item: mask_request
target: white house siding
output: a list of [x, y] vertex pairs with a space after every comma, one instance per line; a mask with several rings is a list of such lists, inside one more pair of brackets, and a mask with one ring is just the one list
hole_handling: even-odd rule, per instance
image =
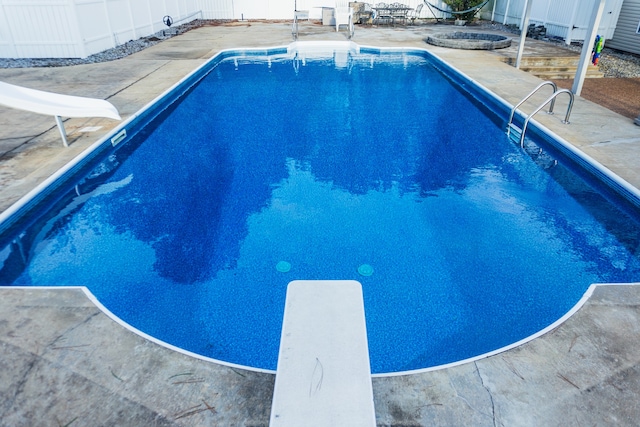
[[[568, 43], [584, 39], [590, 23], [592, 13], [596, 0], [533, 0], [530, 19], [530, 23], [545, 26], [549, 35], [564, 39]], [[520, 25], [525, 4], [525, 0], [495, 0], [494, 14], [493, 20], [505, 24]], [[612, 37], [620, 14], [623, 0], [606, 0], [604, 12], [598, 32], [606, 38]]]
[[624, 0], [617, 26], [612, 38], [609, 40], [605, 40], [605, 46], [617, 49], [638, 54], [640, 54], [640, 35], [638, 32], [640, 25], [640, 0]]

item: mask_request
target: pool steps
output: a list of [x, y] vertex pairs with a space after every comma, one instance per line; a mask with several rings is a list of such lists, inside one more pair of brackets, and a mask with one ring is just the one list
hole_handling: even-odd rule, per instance
[[376, 425], [363, 300], [361, 283], [351, 280], [329, 281], [293, 281], [289, 283], [287, 290], [277, 369], [270, 419], [270, 427], [307, 426], [347, 426], [352, 427]]

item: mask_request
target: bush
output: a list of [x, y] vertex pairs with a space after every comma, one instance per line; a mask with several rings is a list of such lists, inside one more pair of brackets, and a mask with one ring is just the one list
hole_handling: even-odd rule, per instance
[[[484, 0], [442, 0], [455, 12], [459, 12], [471, 9], [483, 3]], [[478, 10], [474, 10], [464, 14], [455, 14], [454, 17], [461, 20], [472, 21], [475, 17]]]

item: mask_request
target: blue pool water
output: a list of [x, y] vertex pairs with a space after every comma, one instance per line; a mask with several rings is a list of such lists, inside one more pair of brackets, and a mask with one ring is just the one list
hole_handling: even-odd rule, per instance
[[147, 125], [128, 132], [132, 138], [110, 150], [2, 235], [0, 283], [4, 285], [86, 285], [102, 304], [130, 325], [172, 345], [226, 362], [275, 370], [287, 283], [299, 279], [354, 279], [363, 285], [372, 371], [378, 373], [414, 370], [462, 360], [509, 345], [550, 325], [574, 306], [592, 282], [628, 282], [640, 280], [640, 263], [635, 252], [640, 241], [637, 221], [598, 194], [564, 165], [543, 154], [530, 155], [507, 140], [501, 123], [453, 85], [421, 54], [371, 54], [340, 60], [271, 56], [268, 61], [250, 57], [226, 59], [213, 65], [209, 74]]

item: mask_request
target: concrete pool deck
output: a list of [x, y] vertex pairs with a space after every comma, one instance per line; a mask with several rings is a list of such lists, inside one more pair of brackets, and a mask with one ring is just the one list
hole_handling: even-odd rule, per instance
[[[120, 326], [79, 289], [27, 289], [5, 288], [0, 289], [0, 425], [114, 425], [267, 426], [275, 376], [211, 363], [162, 347]], [[623, 285], [597, 287], [587, 303], [565, 322], [544, 335], [518, 347], [490, 357], [438, 371], [373, 379], [376, 419], [380, 426], [465, 425], [481, 426], [600, 425], [636, 425], [640, 415], [640, 287]], [[61, 93], [109, 99], [125, 119], [223, 48], [285, 45], [291, 42], [289, 23], [245, 22], [199, 28], [121, 60], [104, 63], [58, 68], [0, 69], [0, 81]], [[70, 119], [65, 121], [71, 147], [63, 149], [53, 118], [0, 107], [0, 211], [4, 209], [119, 123], [106, 119]], [[559, 123], [566, 107], [565, 97], [559, 97], [555, 116], [537, 115], [536, 119], [635, 186], [640, 187], [636, 161], [640, 147], [640, 128], [631, 120], [578, 97], [569, 126]], [[426, 34], [449, 28], [442, 26], [420, 26], [403, 28], [356, 28], [355, 43], [376, 46], [411, 46], [427, 49], [513, 105], [542, 80], [499, 61], [503, 52], [453, 50], [426, 45]], [[345, 31], [337, 33], [330, 28], [304, 23], [299, 40], [345, 40]], [[552, 50], [549, 46], [531, 41], [529, 51]]]

